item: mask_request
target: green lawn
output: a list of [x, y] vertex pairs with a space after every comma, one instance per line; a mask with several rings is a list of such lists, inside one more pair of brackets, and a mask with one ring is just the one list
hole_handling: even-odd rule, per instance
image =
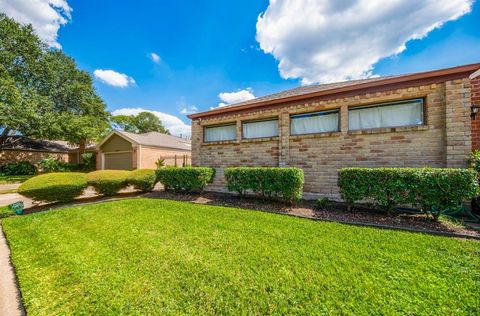
[[21, 183], [27, 180], [32, 177], [34, 176], [32, 175], [16, 175], [12, 176], [0, 176], [0, 184], [20, 183]]
[[76, 314], [110, 315], [115, 314], [259, 314], [282, 314], [421, 315], [478, 315], [480, 311], [480, 243], [476, 242], [421, 234], [356, 227], [333, 223], [319, 222], [266, 213], [213, 206], [202, 206], [182, 202], [147, 199], [127, 200], [58, 210], [3, 219], [2, 224], [8, 239], [27, 311], [30, 315]]

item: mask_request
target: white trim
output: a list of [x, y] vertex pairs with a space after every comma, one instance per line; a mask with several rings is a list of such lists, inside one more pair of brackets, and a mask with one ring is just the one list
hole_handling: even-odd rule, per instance
[[137, 142], [124, 135], [120, 132], [116, 130], [114, 130], [108, 135], [97, 145], [97, 149], [99, 149], [109, 138], [115, 134], [116, 135], [120, 137], [133, 144], [137, 144]]
[[478, 70], [472, 73], [469, 77], [471, 79], [475, 79], [475, 78], [480, 76], [480, 69], [478, 69]]
[[102, 151], [101, 156], [101, 170], [104, 170], [105, 168], [105, 155]]

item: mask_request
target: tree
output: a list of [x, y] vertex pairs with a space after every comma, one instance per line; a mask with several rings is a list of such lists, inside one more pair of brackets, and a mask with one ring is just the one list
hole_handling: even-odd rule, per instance
[[58, 50], [48, 50], [46, 45], [34, 33], [31, 25], [22, 25], [0, 13], [0, 128], [2, 132], [0, 136], [0, 148], [10, 133], [19, 132], [26, 136], [49, 139], [62, 139], [79, 145], [82, 153], [87, 142], [99, 138], [108, 128], [108, 121], [109, 115], [106, 111], [104, 103], [94, 90], [91, 77], [87, 72], [78, 69], [74, 60]]
[[130, 115], [118, 115], [112, 117], [112, 124], [114, 128], [121, 129], [128, 132], [137, 133], [160, 132], [158, 133], [171, 134], [163, 125], [160, 119], [154, 114], [150, 112], [139, 112], [136, 116]]

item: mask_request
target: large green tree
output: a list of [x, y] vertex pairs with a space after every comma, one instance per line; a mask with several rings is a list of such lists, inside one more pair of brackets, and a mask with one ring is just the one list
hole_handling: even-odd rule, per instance
[[94, 90], [91, 77], [87, 72], [78, 69], [74, 60], [58, 50], [50, 50], [37, 38], [30, 25], [21, 25], [4, 15], [0, 15], [0, 128], [2, 132], [0, 139], [0, 147], [10, 133], [19, 132], [24, 135], [40, 138], [53, 139], [62, 139], [79, 145], [82, 152], [89, 141], [95, 140], [104, 135], [109, 126], [108, 121], [109, 115], [106, 111], [104, 103]]
[[170, 134], [168, 130], [164, 126], [159, 118], [154, 114], [150, 112], [141, 112], [136, 115], [118, 115], [112, 117], [112, 125], [116, 128], [121, 129], [128, 132], [137, 133], [159, 132], [160, 133]]

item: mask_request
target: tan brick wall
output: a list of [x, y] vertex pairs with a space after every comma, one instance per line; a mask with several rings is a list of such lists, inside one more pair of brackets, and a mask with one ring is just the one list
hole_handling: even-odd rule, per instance
[[2, 150], [0, 153], [0, 165], [12, 162], [28, 161], [33, 164], [37, 163], [44, 158], [48, 157], [52, 157], [61, 161], [67, 162], [69, 161], [69, 157], [68, 153], [52, 153], [44, 152], [24, 151], [6, 150]]
[[165, 164], [168, 166], [173, 166], [175, 163], [175, 155], [177, 158], [177, 166], [182, 166], [183, 158], [184, 155], [187, 155], [187, 163], [191, 165], [191, 152], [189, 151], [174, 150], [168, 149], [164, 149], [152, 147], [142, 146], [141, 151], [141, 160], [142, 158], [141, 167], [143, 169], [156, 169], [156, 165], [155, 162], [161, 157], [165, 159]]
[[[302, 168], [305, 173], [305, 192], [338, 199], [337, 176], [337, 169], [345, 167], [447, 167], [462, 167], [466, 165], [465, 158], [471, 149], [470, 123], [470, 85], [469, 78], [441, 83], [327, 100], [316, 100], [288, 105], [279, 108], [226, 115], [221, 117], [206, 118], [192, 121], [192, 165], [217, 167], [217, 176], [215, 182], [208, 188], [212, 190], [224, 190], [223, 168], [230, 166], [293, 166]], [[421, 126], [357, 131], [348, 131], [348, 107], [409, 99], [425, 97], [425, 125]], [[298, 136], [290, 136], [290, 115], [295, 114], [330, 109], [340, 109], [340, 132]], [[279, 137], [252, 141], [241, 139], [241, 121], [245, 120], [272, 117], [279, 117]], [[203, 126], [236, 121], [237, 127], [237, 141], [210, 143], [203, 143]]]
[[[475, 119], [471, 119], [472, 137], [472, 150], [475, 150], [480, 149], [480, 113], [476, 115]], [[472, 104], [474, 104], [478, 106], [480, 106], [480, 76], [471, 80], [471, 98]]]

